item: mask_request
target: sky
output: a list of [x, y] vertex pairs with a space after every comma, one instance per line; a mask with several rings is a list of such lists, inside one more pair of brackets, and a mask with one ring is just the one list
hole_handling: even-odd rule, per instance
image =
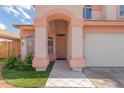
[[12, 32], [19, 34], [20, 32], [18, 31], [20, 30], [13, 27], [13, 24], [31, 24], [33, 23], [34, 15], [35, 13], [33, 12], [35, 12], [33, 6], [27, 5], [29, 6], [17, 5], [19, 6], [13, 5], [0, 5], [0, 29], [2, 29]]

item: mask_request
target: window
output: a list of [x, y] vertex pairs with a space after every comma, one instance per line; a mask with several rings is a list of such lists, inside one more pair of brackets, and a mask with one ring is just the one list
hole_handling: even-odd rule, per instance
[[92, 9], [91, 5], [85, 5], [84, 9], [83, 10], [83, 15], [84, 19], [91, 19], [92, 17]]
[[124, 16], [124, 5], [120, 5], [120, 16]]
[[27, 45], [27, 53], [30, 54], [30, 53], [34, 55], [34, 37], [32, 36], [28, 36], [26, 37]]
[[49, 37], [48, 40], [48, 54], [53, 54], [53, 38]]

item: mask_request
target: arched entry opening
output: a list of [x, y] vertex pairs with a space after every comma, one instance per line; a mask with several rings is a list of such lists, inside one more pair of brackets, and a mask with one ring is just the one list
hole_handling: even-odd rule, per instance
[[61, 19], [56, 19], [48, 22], [48, 26], [49, 30], [48, 28], [49, 35], [48, 33], [49, 36], [53, 36], [54, 40], [54, 46], [55, 44], [54, 48], [54, 52], [56, 56], [56, 59], [60, 60], [64, 60], [67, 59], [67, 41], [68, 33], [67, 35], [69, 25], [68, 21]]
[[69, 46], [70, 46], [69, 43], [70, 45], [69, 37], [70, 39], [69, 35], [70, 33], [72, 20], [74, 19], [74, 16], [69, 12], [65, 10], [58, 9], [56, 10], [55, 8], [55, 10], [47, 12], [45, 16], [47, 26], [48, 32], [48, 36], [53, 38], [54, 42], [53, 46], [54, 48], [53, 47], [54, 52], [52, 58], [51, 55], [49, 57], [51, 61], [51, 58], [56, 59], [63, 59], [69, 61], [70, 55]]
[[[77, 71], [81, 71], [84, 64], [83, 51], [82, 53], [83, 48], [82, 39], [83, 34], [82, 29], [83, 22], [82, 19], [80, 19], [71, 12], [65, 9], [59, 9], [61, 8], [53, 10], [47, 10], [43, 13], [42, 17], [40, 11], [37, 13], [37, 17], [35, 20], [35, 42], [35, 56], [33, 60], [33, 67], [35, 67], [37, 71], [45, 71], [50, 61], [51, 60], [55, 60], [56, 58], [63, 59], [63, 58], [67, 59], [68, 62], [70, 67], [74, 70]], [[60, 49], [60, 53], [56, 51]], [[61, 29], [65, 28], [67, 29], [65, 30], [63, 30]], [[48, 52], [48, 47], [50, 51], [51, 50], [52, 51]], [[47, 37], [52, 37], [52, 39], [50, 38]], [[50, 49], [54, 49], [53, 51]], [[51, 45], [50, 46], [50, 47], [47, 46]], [[57, 42], [58, 39], [58, 44]], [[48, 43], [49, 41], [49, 45]], [[62, 44], [63, 43], [65, 44]]]

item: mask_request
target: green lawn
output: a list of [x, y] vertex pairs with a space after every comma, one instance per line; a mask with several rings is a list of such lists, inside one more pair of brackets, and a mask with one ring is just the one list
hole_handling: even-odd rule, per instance
[[8, 83], [17, 87], [31, 87], [29, 88], [34, 87], [44, 87], [46, 83], [50, 73], [53, 66], [54, 62], [51, 62], [48, 67], [47, 70], [48, 71], [43, 72], [39, 72], [27, 70], [16, 70], [15, 68], [11, 69], [3, 68], [2, 73], [4, 78]]

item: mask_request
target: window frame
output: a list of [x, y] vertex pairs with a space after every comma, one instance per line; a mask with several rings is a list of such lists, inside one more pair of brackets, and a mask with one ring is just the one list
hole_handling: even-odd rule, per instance
[[120, 12], [121, 11], [120, 8], [121, 5], [120, 5], [118, 6], [117, 7], [117, 18], [120, 19], [124, 19], [124, 15], [121, 15]]
[[[85, 5], [83, 9], [83, 16], [84, 20], [92, 20], [92, 6], [91, 5], [89, 6]], [[87, 17], [86, 9], [91, 9], [91, 16], [90, 14], [91, 18], [87, 18], [86, 15]]]

